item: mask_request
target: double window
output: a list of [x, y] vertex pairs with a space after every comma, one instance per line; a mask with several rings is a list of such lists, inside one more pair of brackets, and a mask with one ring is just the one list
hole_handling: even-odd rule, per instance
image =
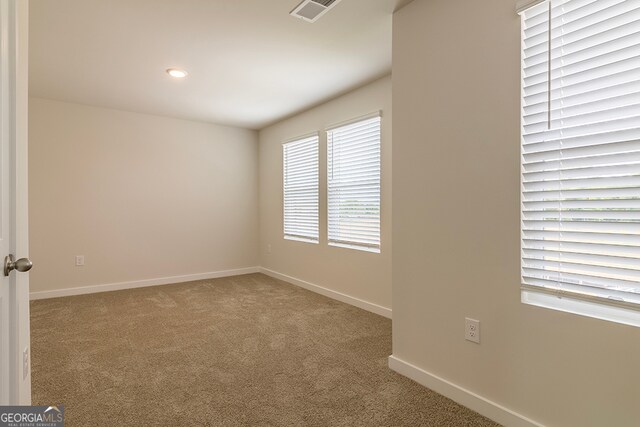
[[521, 263], [523, 290], [523, 301], [640, 326], [640, 185], [640, 25], [640, 0], [546, 0], [522, 11], [522, 116], [521, 159], [522, 181], [521, 206]]
[[[380, 207], [381, 117], [377, 115], [331, 128], [326, 131], [327, 143], [327, 232], [329, 245], [345, 247], [374, 252], [380, 252]], [[283, 144], [284, 174], [284, 238], [308, 241], [317, 243], [319, 235], [318, 184], [318, 137], [314, 136]]]

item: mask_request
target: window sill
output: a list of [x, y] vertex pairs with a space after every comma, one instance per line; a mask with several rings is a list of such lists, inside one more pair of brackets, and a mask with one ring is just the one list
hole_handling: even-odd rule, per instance
[[361, 246], [352, 244], [329, 242], [328, 245], [330, 246], [343, 248], [357, 250], [365, 252], [376, 253], [380, 254], [380, 248]]
[[633, 326], [640, 327], [640, 311], [628, 308], [604, 304], [580, 299], [567, 296], [559, 296], [533, 290], [528, 288], [521, 290], [521, 302], [526, 304], [570, 313], [579, 315], [613, 322]]
[[287, 240], [302, 242], [306, 243], [319, 244], [319, 241], [317, 240], [303, 238], [297, 237], [288, 236], [284, 236], [284, 239]]

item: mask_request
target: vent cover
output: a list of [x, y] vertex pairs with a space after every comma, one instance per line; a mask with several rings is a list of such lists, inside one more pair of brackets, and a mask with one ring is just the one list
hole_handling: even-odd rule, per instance
[[305, 0], [297, 6], [289, 14], [293, 16], [304, 20], [308, 22], [314, 22], [341, 0]]

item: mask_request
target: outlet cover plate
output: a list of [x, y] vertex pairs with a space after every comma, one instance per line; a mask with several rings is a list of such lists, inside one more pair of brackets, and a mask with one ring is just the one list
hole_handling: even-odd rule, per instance
[[481, 321], [469, 318], [465, 318], [465, 339], [472, 342], [480, 344], [480, 322]]

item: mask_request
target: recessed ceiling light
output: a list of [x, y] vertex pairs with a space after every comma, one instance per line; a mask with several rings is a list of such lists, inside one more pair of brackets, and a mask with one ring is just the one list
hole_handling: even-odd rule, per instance
[[189, 74], [185, 71], [180, 69], [174, 68], [170, 68], [165, 71], [172, 77], [177, 78], [183, 78], [187, 76]]

